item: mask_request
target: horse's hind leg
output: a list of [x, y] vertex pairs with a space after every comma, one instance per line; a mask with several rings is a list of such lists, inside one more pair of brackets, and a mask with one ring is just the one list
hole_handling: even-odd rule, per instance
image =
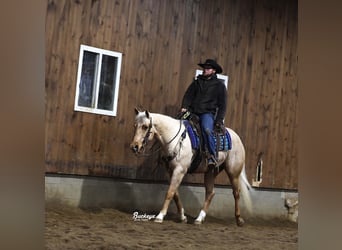
[[239, 176], [233, 176], [232, 174], [228, 173], [229, 178], [232, 186], [234, 199], [235, 199], [235, 216], [236, 222], [238, 226], [242, 226], [244, 225], [244, 221], [240, 214], [240, 208], [239, 204], [240, 196], [240, 189]]
[[201, 224], [203, 223], [207, 213], [209, 209], [210, 204], [215, 194], [214, 189], [214, 180], [218, 173], [217, 174], [216, 170], [214, 174], [213, 171], [209, 171], [204, 174], [205, 193], [205, 201], [201, 211], [197, 218], [196, 218], [194, 223], [197, 224]]

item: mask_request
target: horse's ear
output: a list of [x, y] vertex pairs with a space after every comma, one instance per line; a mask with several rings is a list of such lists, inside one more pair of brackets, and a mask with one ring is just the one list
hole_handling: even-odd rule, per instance
[[135, 107], [135, 114], [138, 115], [140, 111], [139, 112], [138, 108]]
[[148, 120], [150, 115], [148, 111], [146, 109], [145, 113], [147, 118], [148, 118]]

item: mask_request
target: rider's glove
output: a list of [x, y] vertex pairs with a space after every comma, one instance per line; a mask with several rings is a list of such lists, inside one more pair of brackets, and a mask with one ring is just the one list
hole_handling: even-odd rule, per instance
[[216, 121], [215, 124], [214, 128], [214, 132], [220, 134], [224, 134], [225, 132], [225, 127], [223, 123], [223, 121]]

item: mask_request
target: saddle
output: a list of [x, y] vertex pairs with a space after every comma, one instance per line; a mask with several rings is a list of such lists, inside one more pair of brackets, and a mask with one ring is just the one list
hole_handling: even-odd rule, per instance
[[[193, 173], [198, 167], [203, 159], [204, 156], [208, 155], [208, 150], [206, 149], [206, 145], [204, 145], [204, 141], [202, 137], [201, 129], [198, 116], [189, 112], [185, 112], [180, 118], [185, 126], [188, 134], [191, 141], [192, 149], [194, 150], [194, 154], [191, 165], [188, 170], [188, 173]], [[231, 137], [227, 129], [225, 129], [225, 133], [218, 133], [214, 131], [213, 137], [216, 147], [216, 154], [217, 156], [219, 151], [223, 151], [227, 152], [227, 151], [232, 149], [232, 144]]]

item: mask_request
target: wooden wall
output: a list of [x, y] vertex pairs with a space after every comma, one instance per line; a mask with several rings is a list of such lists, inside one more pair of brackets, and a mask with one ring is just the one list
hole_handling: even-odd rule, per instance
[[[193, 77], [198, 63], [208, 58], [214, 58], [223, 66], [223, 74], [229, 75], [228, 109], [225, 120], [227, 125], [237, 131], [245, 144], [247, 156], [247, 174], [250, 181], [254, 178], [259, 153], [263, 151], [263, 178], [262, 187], [298, 189], [298, 149], [297, 145], [298, 121], [297, 40], [298, 27], [297, 0], [158, 0], [48, 0], [46, 18], [46, 172], [141, 179], [156, 181], [166, 179], [164, 168], [157, 166], [159, 156], [136, 158], [128, 148], [133, 135], [134, 107], [141, 106], [151, 111], [175, 116], [179, 110], [182, 97]], [[80, 44], [121, 52], [123, 56], [117, 116], [113, 117], [73, 111]], [[202, 182], [202, 175], [190, 175], [185, 178], [186, 182]], [[217, 184], [228, 184], [228, 179], [220, 174]]]

